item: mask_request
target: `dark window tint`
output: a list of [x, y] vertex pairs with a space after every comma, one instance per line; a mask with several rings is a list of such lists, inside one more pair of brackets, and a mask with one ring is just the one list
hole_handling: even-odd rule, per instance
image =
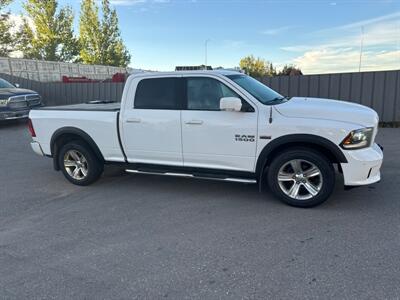
[[187, 78], [187, 108], [194, 110], [220, 110], [220, 99], [223, 97], [239, 97], [236, 93], [222, 83], [217, 80], [211, 78], [203, 77], [194, 77], [192, 78]]
[[142, 109], [180, 109], [180, 102], [181, 102], [179, 90], [179, 78], [155, 78], [153, 79], [144, 79], [139, 82], [137, 88], [134, 104], [135, 108]]

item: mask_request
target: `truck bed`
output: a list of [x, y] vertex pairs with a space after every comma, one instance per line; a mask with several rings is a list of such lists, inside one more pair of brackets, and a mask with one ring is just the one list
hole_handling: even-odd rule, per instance
[[119, 111], [120, 109], [121, 103], [117, 102], [92, 101], [87, 103], [69, 105], [55, 106], [40, 107], [39, 110], [53, 110], [74, 111]]
[[36, 135], [33, 140], [39, 142], [45, 155], [52, 155], [51, 150], [51, 142], [53, 135], [57, 132], [66, 128], [81, 131], [88, 135], [98, 147], [105, 160], [110, 161], [125, 162], [119, 139], [119, 130], [118, 126], [120, 103], [85, 103], [83, 104], [78, 104], [61, 106], [47, 107], [31, 110], [29, 116], [35, 129]]

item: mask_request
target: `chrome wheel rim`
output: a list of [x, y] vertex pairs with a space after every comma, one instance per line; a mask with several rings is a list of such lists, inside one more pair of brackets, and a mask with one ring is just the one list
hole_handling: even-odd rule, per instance
[[70, 150], [65, 153], [64, 158], [64, 167], [69, 176], [76, 180], [81, 180], [85, 179], [88, 173], [88, 164], [86, 159], [83, 154], [76, 150]]
[[278, 182], [281, 189], [286, 195], [293, 199], [300, 200], [307, 200], [312, 198], [316, 196], [320, 191], [322, 187], [323, 181], [322, 174], [319, 168], [314, 164], [306, 160], [302, 159], [295, 159], [287, 162], [279, 169], [278, 176]]

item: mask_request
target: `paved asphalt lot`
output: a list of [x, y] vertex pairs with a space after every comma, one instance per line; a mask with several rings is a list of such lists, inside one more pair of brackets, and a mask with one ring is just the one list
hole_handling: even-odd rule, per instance
[[30, 138], [24, 123], [14, 122], [0, 127], [0, 299], [47, 298], [103, 299], [162, 298], [176, 299], [189, 298], [205, 299], [238, 298], [251, 299], [260, 298], [291, 299], [312, 298], [329, 299], [400, 299], [400, 129], [380, 129], [378, 141], [386, 147], [382, 182], [373, 186], [345, 191], [338, 185], [332, 198], [321, 206], [311, 209], [298, 209], [281, 204], [267, 192], [260, 194], [255, 185], [250, 185], [154, 176], [121, 174], [120, 170], [108, 169], [100, 181], [90, 187], [77, 187], [67, 182], [60, 173], [53, 171], [51, 159], [36, 156], [29, 147]]

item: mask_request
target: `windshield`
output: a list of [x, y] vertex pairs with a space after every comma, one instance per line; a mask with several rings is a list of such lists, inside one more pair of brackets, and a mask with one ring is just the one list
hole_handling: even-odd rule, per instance
[[15, 86], [14, 86], [8, 82], [0, 78], [0, 88], [15, 88]]
[[246, 75], [239, 74], [237, 75], [228, 75], [226, 76], [236, 83], [244, 89], [259, 101], [264, 104], [270, 104], [273, 102], [280, 100], [284, 100], [286, 98], [281, 95], [268, 87], [257, 80], [251, 77]]

